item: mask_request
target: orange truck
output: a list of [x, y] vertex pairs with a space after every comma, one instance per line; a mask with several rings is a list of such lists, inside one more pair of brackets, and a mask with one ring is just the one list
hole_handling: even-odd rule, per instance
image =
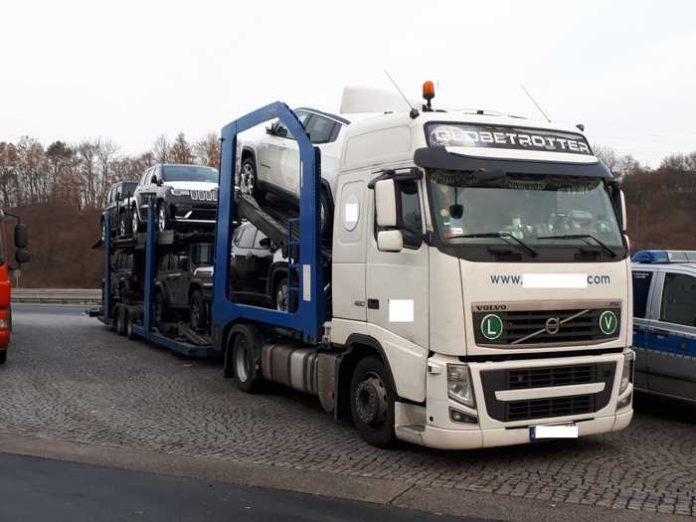
[[[29, 254], [27, 250], [28, 242], [28, 233], [26, 225], [22, 224], [17, 216], [0, 211], [0, 364], [5, 363], [11, 338], [12, 321], [11, 298], [11, 283], [10, 278], [13, 272], [17, 270], [21, 264], [29, 261]], [[15, 248], [14, 263], [10, 263], [10, 244], [8, 240], [8, 229], [14, 221], [14, 242]]]

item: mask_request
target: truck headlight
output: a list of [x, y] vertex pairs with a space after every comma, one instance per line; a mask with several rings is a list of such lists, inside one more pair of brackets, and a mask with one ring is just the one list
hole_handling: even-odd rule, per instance
[[634, 351], [630, 351], [624, 355], [624, 360], [622, 370], [622, 374], [620, 383], [619, 394], [624, 393], [628, 387], [629, 384], [633, 382], [633, 375], [635, 355]]
[[171, 194], [176, 197], [187, 196], [191, 195], [190, 194], [189, 190], [179, 189], [171, 189]]
[[475, 403], [469, 367], [465, 364], [447, 364], [448, 396], [454, 400], [472, 408], [475, 406]]

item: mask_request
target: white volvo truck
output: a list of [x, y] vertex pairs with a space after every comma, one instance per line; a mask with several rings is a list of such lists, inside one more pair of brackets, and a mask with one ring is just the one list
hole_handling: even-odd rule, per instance
[[[624, 197], [610, 172], [593, 154], [584, 135], [576, 129], [480, 111], [437, 112], [430, 107], [431, 90], [426, 92], [427, 103], [419, 110], [387, 113], [357, 122], [346, 129], [335, 196], [327, 314], [322, 320], [323, 338], [312, 341], [292, 340], [291, 328], [265, 323], [251, 312], [222, 314], [222, 289], [217, 289], [213, 309], [213, 338], [226, 357], [226, 371], [246, 392], [262, 377], [317, 394], [326, 410], [351, 419], [367, 442], [382, 447], [398, 439], [434, 448], [465, 449], [528, 443], [539, 439], [576, 437], [622, 430], [632, 419], [633, 367], [630, 268]], [[310, 283], [311, 267], [306, 265], [299, 271], [298, 300], [309, 303], [314, 295]], [[218, 224], [218, 258], [225, 255], [225, 239]], [[225, 280], [224, 261], [216, 265], [216, 285]]]

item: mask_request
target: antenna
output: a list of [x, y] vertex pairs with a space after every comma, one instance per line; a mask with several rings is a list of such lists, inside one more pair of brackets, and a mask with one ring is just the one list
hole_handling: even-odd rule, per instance
[[524, 85], [520, 84], [521, 87], [525, 93], [548, 122], [551, 123], [551, 120], [544, 111], [524, 86]]
[[415, 119], [419, 114], [418, 110], [412, 106], [408, 99], [404, 94], [395, 81], [386, 69], [384, 69], [384, 72], [395, 88], [402, 97], [407, 105], [411, 108], [409, 114], [412, 119]]

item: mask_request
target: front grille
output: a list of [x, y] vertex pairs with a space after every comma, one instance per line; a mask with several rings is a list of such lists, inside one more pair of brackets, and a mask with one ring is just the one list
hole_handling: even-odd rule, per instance
[[517, 401], [506, 403], [507, 410], [505, 418], [509, 421], [515, 421], [555, 417], [559, 417], [591, 413], [595, 411], [595, 401], [593, 395], [581, 395], [577, 396]]
[[190, 196], [192, 200], [204, 201], [215, 202], [217, 201], [217, 197], [218, 191], [216, 190], [190, 190]]
[[[616, 362], [601, 362], [603, 363], [526, 368], [486, 370], [480, 373], [486, 411], [491, 418], [503, 422], [519, 421], [593, 413], [605, 407], [608, 403], [610, 398], [617, 366]], [[515, 390], [548, 387], [559, 387], [604, 382], [604, 389], [597, 394], [558, 397], [513, 401], [504, 401], [496, 399], [496, 391]]]
[[573, 385], [590, 383], [595, 381], [595, 366], [590, 364], [582, 365], [540, 368], [508, 370], [507, 389], [519, 389]]
[[[599, 342], [617, 338], [620, 332], [621, 308], [600, 308], [590, 309], [576, 308], [574, 309], [546, 310], [531, 310], [523, 311], [513, 310], [490, 312], [473, 312], [473, 318], [476, 343], [482, 346], [524, 346], [542, 344], [561, 344], [591, 342]], [[604, 333], [600, 326], [600, 320], [605, 312], [614, 313], [616, 329], [609, 333]], [[492, 337], [485, 329], [490, 316], [495, 316], [502, 326], [502, 330], [498, 336]]]

